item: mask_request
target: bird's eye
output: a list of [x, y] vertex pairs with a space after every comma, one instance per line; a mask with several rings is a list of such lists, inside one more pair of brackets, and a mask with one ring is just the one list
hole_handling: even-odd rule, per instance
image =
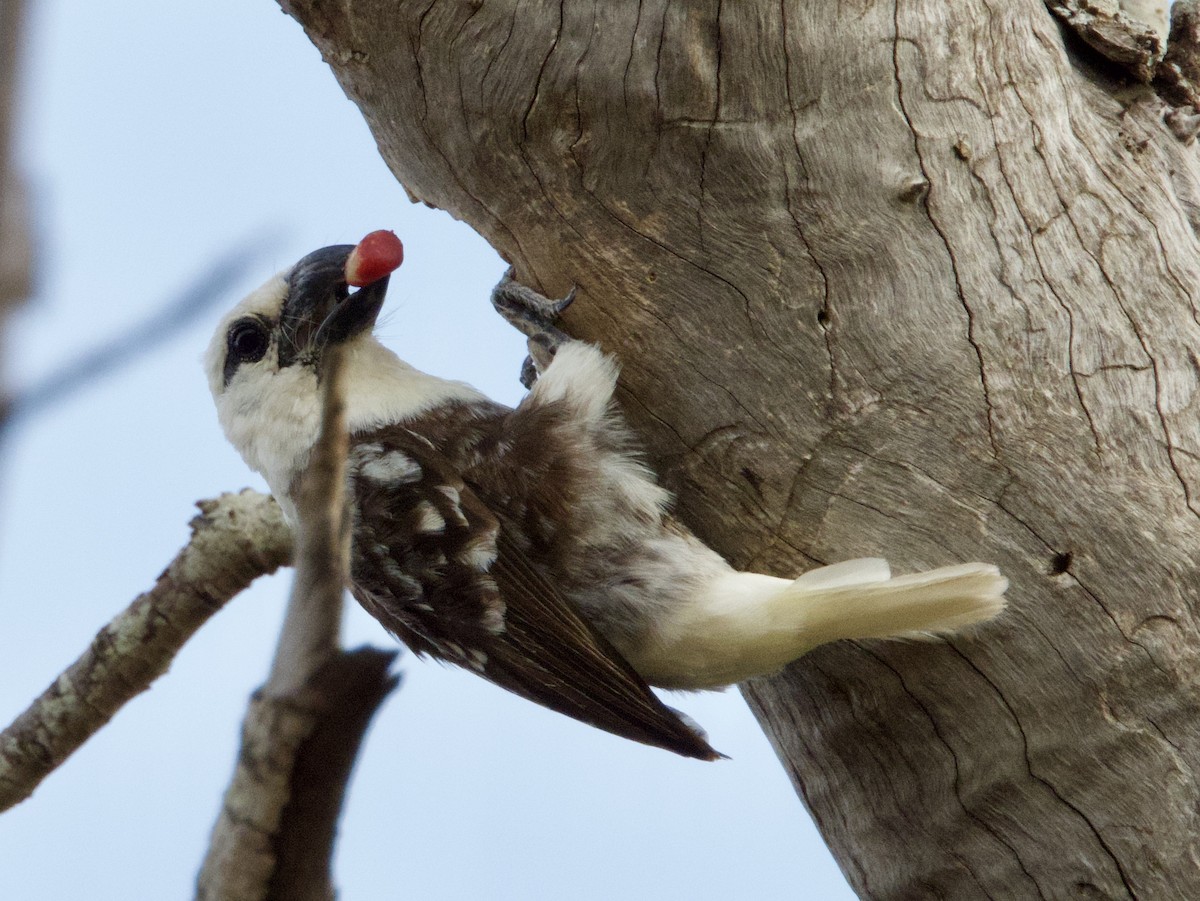
[[263, 323], [256, 319], [244, 319], [236, 322], [230, 327], [227, 337], [228, 359], [238, 363], [259, 361], [265, 354], [269, 345], [269, 335]]

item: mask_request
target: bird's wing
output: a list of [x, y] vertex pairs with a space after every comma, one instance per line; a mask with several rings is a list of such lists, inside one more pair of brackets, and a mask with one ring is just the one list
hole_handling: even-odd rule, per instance
[[376, 431], [352, 447], [349, 465], [355, 509], [352, 573], [353, 591], [366, 610], [414, 650], [473, 670], [496, 684], [537, 703], [620, 736], [700, 759], [720, 757], [699, 733], [663, 703], [608, 641], [576, 611], [523, 549], [517, 525], [481, 498], [437, 449], [420, 436], [399, 426]]

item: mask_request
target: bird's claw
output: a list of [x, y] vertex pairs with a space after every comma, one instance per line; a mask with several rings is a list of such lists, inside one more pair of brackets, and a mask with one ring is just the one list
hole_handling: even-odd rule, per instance
[[576, 291], [574, 287], [561, 299], [547, 298], [525, 285], [515, 280], [513, 267], [509, 267], [493, 290], [491, 300], [494, 307], [508, 322], [529, 338], [547, 332], [557, 332], [553, 324], [575, 299]]
[[536, 382], [539, 376], [539, 370], [533, 359], [532, 354], [524, 359], [519, 377], [520, 382], [526, 390], [530, 390]]
[[575, 299], [576, 291], [574, 287], [562, 299], [549, 299], [514, 279], [514, 269], [510, 267], [493, 290], [491, 300], [494, 307], [510, 324], [527, 337], [530, 356], [524, 361], [520, 378], [522, 384], [530, 389], [540, 373], [549, 365], [558, 347], [571, 338], [554, 325], [561, 314]]

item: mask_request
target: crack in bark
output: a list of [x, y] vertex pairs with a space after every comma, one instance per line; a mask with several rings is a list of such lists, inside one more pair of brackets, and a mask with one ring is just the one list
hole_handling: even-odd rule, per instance
[[782, 535], [783, 524], [788, 520], [795, 504], [797, 488], [802, 480], [802, 475], [815, 458], [815, 452], [800, 462], [790, 482], [788, 493], [778, 517], [768, 528], [765, 542], [760, 542], [754, 552], [747, 560], [747, 566], [752, 566], [768, 552], [781, 545], [788, 548], [815, 567], [826, 566], [830, 562], [814, 556], [809, 549], [803, 548], [793, 543]]
[[[1151, 363], [1153, 370], [1155, 408], [1164, 433], [1164, 438], [1168, 460], [1171, 468], [1183, 491], [1186, 505], [1193, 514], [1200, 517], [1200, 511], [1195, 504], [1188, 484], [1179, 465], [1176, 460], [1176, 453], [1177, 449], [1173, 441], [1166, 414], [1162, 405], [1162, 387], [1157, 359], [1151, 355]], [[1135, 333], [1144, 350], [1149, 351], [1142, 336], [1135, 326]]]
[[1152, 370], [1152, 366], [1148, 363], [1144, 365], [1139, 365], [1128, 363], [1118, 363], [1114, 364], [1104, 364], [1098, 367], [1093, 372], [1081, 372], [1077, 374], [1082, 378], [1087, 379], [1093, 378], [1102, 373], [1118, 371], [1127, 371], [1137, 373], [1144, 373]]
[[[708, 155], [713, 145], [713, 134], [721, 118], [721, 64], [725, 61], [721, 59], [721, 0], [716, 0], [716, 27], [714, 31], [715, 68], [714, 79], [716, 95], [713, 99], [713, 118], [703, 124], [706, 128], [704, 143], [700, 151], [700, 195], [696, 199], [696, 237], [700, 245], [700, 252], [704, 253], [704, 202], [708, 192]], [[746, 306], [746, 320], [750, 321], [749, 298], [743, 295]]]
[[[942, 731], [932, 711], [910, 687], [900, 671], [870, 649], [856, 642], [862, 651], [892, 673], [902, 689], [924, 714], [936, 739], [946, 749], [953, 766], [953, 793], [961, 809], [968, 819], [975, 823], [986, 833], [993, 837], [1010, 852], [1020, 869], [1033, 885], [1039, 897], [1045, 901], [1046, 897], [1037, 880], [1024, 863], [1018, 850], [996, 829], [982, 817], [972, 811], [962, 796], [962, 779], [958, 757], [954, 749]], [[956, 653], [966, 659], [962, 652], [955, 649]]]
[[[723, 284], [748, 301], [745, 294], [735, 285], [713, 271], [696, 262], [688, 259], [650, 235], [641, 231], [626, 221], [615, 211], [611, 209], [583, 183], [581, 177], [580, 187], [612, 221], [686, 265], [693, 267]], [[746, 419], [754, 424], [762, 434], [776, 434], [779, 430], [768, 423], [763, 423], [726, 384], [710, 377], [696, 365], [699, 361], [684, 360], [692, 364], [693, 371], [707, 382], [723, 391], [745, 415]], [[644, 308], [646, 312], [678, 339], [678, 335], [668, 319], [658, 314], [652, 305]], [[541, 181], [529, 166], [531, 173], [541, 187]], [[587, 244], [586, 235], [579, 235]], [[543, 187], [543, 195], [548, 197]]]
[[[707, 162], [715, 128], [721, 117], [722, 89], [721, 75], [722, 57], [721, 15], [722, 7], [722, 0], [717, 0], [715, 28], [715, 69], [714, 78], [716, 95], [714, 101], [712, 119], [706, 123], [707, 127], [705, 139], [700, 151], [697, 208], [696, 214], [698, 242], [701, 253], [705, 253], [705, 224], [704, 208], [707, 191]], [[751, 318], [747, 309], [747, 319]]]
[[417, 20], [416, 38], [413, 57], [413, 63], [418, 88], [417, 95], [420, 99], [422, 104], [421, 114], [419, 118], [427, 139], [433, 144], [433, 134], [424, 128], [429, 113], [428, 94], [422, 69], [420, 52], [423, 45], [425, 20], [437, 4], [436, 0], [432, 0], [426, 8], [418, 15]]
[[[715, 45], [715, 71], [714, 78], [716, 94], [714, 101], [712, 117], [708, 120], [694, 120], [695, 124], [705, 127], [705, 139], [700, 150], [696, 226], [699, 251], [703, 256], [708, 253], [705, 245], [706, 219], [704, 211], [707, 196], [708, 162], [715, 134], [719, 125], [728, 124], [722, 117], [722, 80], [723, 50], [721, 30], [722, 0], [718, 0], [716, 12]], [[769, 330], [763, 327], [753, 314], [751, 298], [737, 285], [702, 264], [694, 263], [698, 268], [719, 281], [740, 297], [747, 323], [754, 332], [764, 337], [782, 354], [786, 350], [775, 342]], [[745, 121], [757, 123], [761, 120], [754, 118]]]
[[[477, 15], [483, 9], [482, 4], [479, 4], [463, 19], [454, 35], [449, 42], [452, 48], [457, 47], [461, 39], [464, 32]], [[484, 73], [480, 78], [480, 85], [486, 78], [486, 74], [495, 60], [496, 56], [490, 56], [485, 66]], [[461, 78], [458, 81], [459, 94], [461, 99], [463, 82]], [[510, 27], [513, 19], [509, 19]], [[509, 33], [511, 36], [511, 27]], [[465, 104], [462, 105], [465, 110]], [[503, 47], [500, 48], [502, 53]]]
[[[1042, 277], [1042, 281], [1055, 301], [1067, 316], [1068, 324], [1067, 349], [1068, 369], [1074, 393], [1089, 427], [1098, 460], [1103, 458], [1103, 442], [1078, 380], [1081, 375], [1076, 366], [1074, 356], [1075, 332], [1074, 313], [1055, 288], [1039, 252], [1036, 239], [1057, 217], [1053, 218], [1035, 229], [1022, 208], [1015, 185], [1009, 174], [999, 135], [995, 125], [995, 113], [988, 103], [987, 110], [989, 125], [996, 148], [997, 169], [1022, 220], [1028, 230], [1030, 245]], [[1032, 125], [1035, 140], [1031, 141], [1031, 146], [1042, 160], [1049, 182], [1054, 183], [1038, 132], [1036, 120], [1017, 87], [1018, 79], [1010, 77], [1008, 81], [1018, 102], [1026, 112]], [[1065, 202], [1055, 184], [1055, 190], [1061, 212], [1070, 222], [1070, 215]]]
[[[738, 286], [704, 265], [687, 257], [679, 251], [657, 239], [651, 234], [642, 231], [622, 217], [619, 212], [611, 208], [593, 191], [580, 178], [579, 187], [611, 221], [620, 226], [666, 255], [716, 280], [742, 298], [745, 305], [749, 307], [749, 298]], [[544, 195], [549, 199], [542, 183], [526, 162]], [[591, 246], [585, 234], [575, 231], [587, 246]], [[666, 319], [656, 316], [659, 322], [670, 328], [670, 324]], [[574, 230], [574, 226], [564, 218], [564, 222]], [[758, 330], [770, 337], [760, 326]], [[597, 254], [601, 259], [604, 254]], [[676, 334], [672, 328], [672, 334]]]
[[[1069, 375], [1076, 398], [1089, 427], [1098, 460], [1103, 458], [1103, 441], [1087, 403], [1079, 381], [1080, 373], [1075, 363], [1075, 321], [1074, 312], [1056, 289], [1040, 253], [1037, 239], [1057, 217], [1051, 220], [1038, 229], [1033, 228], [1017, 200], [1017, 192], [1006, 168], [1004, 154], [998, 148], [997, 157], [998, 168], [1029, 232], [1031, 248], [1044, 284], [1054, 300], [1067, 316], [1067, 359]], [[1032, 147], [1042, 161], [1047, 179], [1054, 187], [1062, 216], [1071, 223], [1081, 250], [1087, 252], [1077, 225], [1071, 215], [1069, 207], [1053, 178], [1036, 123], [1014, 82], [1014, 95], [1030, 116], [1035, 137]], [[1110, 289], [1115, 289], [1109, 280]]]
[[1088, 425], [1097, 459], [1103, 459], [1103, 445], [1102, 438], [1086, 400], [1079, 380], [1081, 374], [1075, 362], [1075, 324], [1074, 313], [1055, 288], [1045, 267], [1038, 250], [1036, 236], [1031, 236], [1031, 246], [1044, 282], [1051, 296], [1067, 316], [1067, 360], [1069, 376], [1077, 400]]
[[[842, 703], [863, 734], [879, 733], [879, 724], [873, 719], [865, 719], [853, 697], [838, 679], [822, 668], [819, 663], [813, 661], [812, 666], [824, 679], [831, 692], [839, 695]], [[898, 759], [903, 761], [911, 776], [910, 785], [919, 784], [921, 775], [905, 754], [899, 753], [893, 757], [880, 758], [872, 742], [863, 742], [859, 749], [867, 751], [880, 774], [890, 773]], [[908, 803], [897, 794], [897, 781], [890, 778], [884, 778], [891, 798], [893, 812], [907, 829], [916, 832], [921, 830], [922, 824], [913, 821]], [[890, 818], [874, 821], [879, 826], [888, 825], [896, 834], [901, 834]]]
[[[1095, 441], [1098, 456], [1102, 456], [1102, 441], [1084, 397], [1078, 380], [1093, 374], [1079, 372], [1074, 361], [1074, 314], [1055, 288], [1038, 250], [1036, 236], [1049, 227], [1049, 222], [1034, 230], [1021, 210], [1022, 218], [1030, 232], [1030, 242], [1044, 283], [1056, 302], [1068, 316], [1068, 365], [1074, 390]], [[1154, 359], [1129, 312], [1121, 301], [1120, 294], [1101, 262], [1086, 245], [1080, 230], [1046, 160], [1043, 142], [1039, 139], [1030, 143], [1043, 162], [1047, 179], [1054, 188], [1062, 216], [1070, 223], [1079, 247], [1093, 262], [1097, 271], [1109, 287], [1114, 301], [1124, 314], [1148, 359], [1154, 364]], [[1005, 166], [1003, 154], [998, 152], [997, 157], [999, 171], [1019, 211], [1020, 207], [1014, 186]], [[1015, 97], [1032, 122], [1036, 123], [1036, 118], [1021, 94], [1018, 79], [1009, 79]], [[1090, 155], [1097, 169], [1104, 170], [1088, 146], [1075, 131], [1073, 118], [1068, 115], [1067, 119], [1077, 143]], [[1156, 378], [1156, 403], [1166, 436], [1169, 458], [1171, 454], [1170, 434], [1158, 403], [1157, 375]], [[1187, 486], [1172, 459], [1171, 464], [1180, 480], [1190, 507], [1191, 503]], [[1110, 178], [1108, 183], [1132, 206], [1136, 207]], [[1000, 143], [993, 124], [992, 131], [998, 148]], [[1102, 198], [1096, 196], [1097, 201], [1103, 202]]]
[[[1007, 506], [1002, 497], [997, 503], [997, 507], [1018, 524], [1039, 543], [1044, 547], [1047, 555], [1053, 555], [1059, 553], [1054, 545], [1041, 536], [1030, 523]], [[1079, 577], [1076, 570], [1072, 570], [1070, 576], [1079, 587], [1107, 617], [1123, 640], [1130, 641], [1130, 637], [1122, 629], [1119, 622], [1097, 594], [1086, 586]]]
[[[822, 305], [821, 309], [826, 321], [821, 324], [826, 352], [829, 362], [829, 402], [835, 404], [837, 395], [836, 362], [830, 314], [830, 286], [827, 272], [817, 257], [805, 233], [804, 228], [792, 202], [790, 173], [785, 165], [782, 170], [784, 177], [784, 206], [793, 224], [795, 233], [809, 259], [820, 277]], [[805, 172], [804, 160], [797, 134], [799, 126], [798, 111], [791, 91], [792, 61], [786, 38], [782, 44], [784, 63], [784, 87], [792, 124], [791, 135], [795, 158], [801, 170]], [[785, 37], [788, 32], [788, 0], [780, 0], [779, 11]]]
[[[581, 73], [592, 49], [592, 37], [597, 33], [596, 22], [597, 14], [596, 7], [592, 6], [591, 27], [588, 32], [588, 39], [576, 62], [572, 81], [575, 117], [577, 124], [576, 134], [569, 147], [569, 153], [579, 174], [578, 185], [582, 188], [585, 182], [585, 165], [578, 155], [578, 149], [586, 134], [583, 106], [580, 101], [580, 91]], [[581, 234], [568, 217], [563, 216], [568, 226], [577, 234]], [[630, 56], [626, 63], [625, 75], [627, 78], [629, 66], [632, 61], [632, 42]], [[594, 246], [584, 238], [586, 244], [590, 247]], [[640, 0], [639, 1], [639, 19], [640, 15]]]
[[623, 104], [627, 110], [632, 108], [629, 98], [628, 88], [630, 71], [636, 54], [636, 43], [642, 20], [642, 14], [644, 6], [642, 0], [638, 0], [637, 10], [633, 27], [630, 31], [629, 52], [622, 75], [621, 84]]
[[[1176, 459], [1176, 453], [1180, 450], [1173, 440], [1168, 418], [1163, 406], [1162, 398], [1163, 390], [1159, 368], [1160, 362], [1152, 350], [1148, 341], [1133, 316], [1122, 301], [1120, 295], [1101, 263], [1087, 247], [1080, 248], [1091, 257], [1113, 292], [1114, 301], [1126, 317], [1141, 348], [1148, 358], [1153, 377], [1155, 410], [1161, 426], [1169, 465], [1182, 489], [1186, 505], [1193, 514], [1200, 517], [1200, 511], [1195, 504], [1190, 487]], [[1068, 212], [1068, 219], [1075, 226], [1074, 222]]]
[[657, 414], [638, 396], [628, 391], [622, 391], [623, 405], [634, 403], [641, 409], [646, 416], [656, 422], [672, 434], [680, 447], [686, 449], [689, 445], [682, 435], [674, 425]]
[[[418, 16], [418, 26], [413, 45], [413, 66], [418, 87], [417, 94], [422, 105], [422, 113], [416, 118], [427, 145], [444, 165], [444, 170], [453, 185], [487, 214], [491, 225], [507, 235], [513, 247], [520, 249], [520, 240], [505, 221], [476, 193], [463, 182], [450, 158], [437, 140], [438, 134], [428, 128], [428, 95], [421, 66], [421, 56], [424, 22], [425, 18], [437, 4], [433, 2]], [[418, 199], [437, 208], [432, 202], [416, 194], [405, 182], [400, 182], [413, 200]], [[465, 221], [468, 217], [464, 212], [451, 209], [452, 215]], [[341, 82], [348, 95], [353, 96], [346, 82]], [[462, 108], [463, 117], [467, 119], [467, 110]], [[486, 76], [480, 80], [480, 86], [484, 83]], [[309, 30], [310, 39], [316, 36]], [[372, 124], [372, 133], [376, 134], [376, 130]], [[460, 104], [462, 99], [460, 87]], [[399, 181], [400, 175], [395, 173]], [[380, 138], [376, 135], [377, 143]]]
[[[847, 502], [871, 511], [877, 514], [884, 519], [903, 522], [902, 518], [894, 513], [872, 505], [866, 502], [850, 496], [842, 491], [837, 489], [829, 489], [828, 493], [833, 497], [839, 498]], [[815, 490], [822, 491], [827, 491], [820, 486], [812, 485]]]
[[1066, 672], [1070, 674], [1077, 684], [1084, 686], [1092, 690], [1098, 690], [1097, 686], [1090, 680], [1083, 677], [1075, 671], [1056, 644], [1037, 623], [1030, 618], [1026, 618], [1022, 625], [1033, 629], [1043, 640], [1047, 646], [1059, 661]]
[[529, 120], [539, 100], [546, 68], [551, 57], [558, 46], [559, 39], [562, 34], [565, 11], [561, 2], [558, 7], [558, 23], [553, 37], [538, 67], [538, 72], [532, 83], [532, 92], [520, 119], [520, 130], [521, 138], [517, 143], [517, 150], [526, 169], [537, 184], [539, 192], [549, 207], [567, 227], [586, 241], [584, 237], [572, 223], [570, 217], [566, 216], [559, 210], [533, 162], [526, 151], [526, 146], [529, 142]]
[[[1160, 674], [1173, 683], [1178, 684], [1178, 678], [1172, 673], [1161, 666], [1147, 647], [1135, 638], [1129, 637], [1129, 642], [1140, 650], [1145, 656], [1150, 665]], [[1146, 716], [1145, 721], [1150, 722], [1149, 718]]]
[[[1083, 139], [1076, 130], [1074, 118], [1069, 115], [1067, 119], [1072, 134], [1081, 149], [1091, 160], [1097, 171], [1104, 173], [1108, 184], [1138, 215], [1142, 224], [1153, 230], [1159, 249], [1167, 246], [1163, 239], [1162, 232], [1157, 223], [1146, 211], [1133, 195], [1124, 191], [1119, 180], [1111, 177], [1101, 159], [1095, 154], [1089, 141]], [[1200, 325], [1200, 317], [1193, 299], [1193, 293], [1188, 287], [1186, 281], [1176, 274], [1171, 265], [1171, 255], [1165, 253], [1161, 255], [1163, 270], [1179, 290], [1180, 295], [1188, 301], [1193, 320]], [[1175, 192], [1175, 209], [1179, 209], [1177, 192]], [[1195, 237], [1195, 233], [1189, 225], [1187, 232]], [[1186, 220], [1186, 214], [1179, 210], [1181, 216]]]
[[553, 37], [547, 50], [539, 65], [537, 74], [532, 83], [533, 92], [521, 117], [521, 132], [522, 140], [519, 146], [523, 159], [533, 172], [524, 151], [524, 146], [528, 142], [529, 134], [528, 122], [534, 108], [538, 102], [547, 64], [558, 45], [558, 41], [562, 34], [565, 12], [561, 1], [558, 7], [558, 24]]
[[[982, 348], [975, 336], [974, 313], [966, 298], [955, 253], [949, 237], [934, 214], [927, 195], [923, 208], [929, 221], [945, 247], [954, 281], [954, 290], [967, 316], [967, 338], [977, 357], [980, 380], [986, 412], [987, 433], [994, 457], [1001, 458], [1001, 450], [997, 435], [995, 416]], [[900, 43], [899, 0], [895, 1], [893, 9], [893, 23], [894, 27], [892, 57], [896, 87], [897, 108], [907, 125], [912, 136], [913, 151], [925, 182], [928, 186], [928, 195], [933, 193], [935, 185], [921, 152], [916, 127], [906, 106], [899, 54]]]
[[[1149, 361], [1153, 371], [1155, 402], [1155, 408], [1163, 433], [1169, 465], [1183, 491], [1186, 507], [1199, 518], [1200, 513], [1186, 479], [1175, 457], [1176, 450], [1168, 420], [1162, 404], [1162, 391], [1159, 362], [1133, 316], [1123, 301], [1120, 292], [1100, 259], [1084, 240], [1079, 225], [1072, 214], [1047, 166], [1047, 174], [1068, 222], [1075, 233], [1079, 249], [1091, 259], [1098, 273], [1108, 286], [1114, 302], [1125, 316], [1143, 352]], [[1069, 114], [1066, 118], [1076, 142], [1090, 158], [1098, 171], [1107, 173], [1088, 145], [1075, 131], [1073, 118]], [[1122, 191], [1112, 178], [1108, 178], [1108, 184], [1145, 222], [1147, 218], [1135, 202]], [[1014, 80], [1014, 94], [1032, 122], [1036, 121]], [[1037, 153], [1044, 159], [1044, 153], [1040, 141], [1033, 144]], [[1035, 257], [1042, 265], [1034, 244]], [[1161, 243], [1161, 234], [1156, 230], [1156, 236]], [[1047, 279], [1047, 287], [1053, 288]]]
[[[502, 57], [510, 42], [515, 29], [515, 16], [507, 19], [508, 29], [504, 38], [499, 47], [495, 52], [489, 55], [479, 80], [481, 88], [488, 81], [493, 67], [498, 60]], [[479, 9], [483, 8], [481, 3]]]
[[1045, 787], [1055, 799], [1078, 816], [1097, 840], [1099, 846], [1111, 860], [1125, 888], [1129, 898], [1136, 899], [1137, 895], [1132, 886], [1119, 857], [1108, 843], [1098, 828], [1081, 808], [1061, 794], [1050, 781], [1034, 772], [1029, 750], [1029, 739], [1014, 708], [998, 685], [992, 681], [985, 671], [974, 663], [970, 658], [954, 645], [949, 645], [953, 652], [984, 680], [1008, 713], [1021, 738], [1023, 753], [1027, 772], [1031, 779]]

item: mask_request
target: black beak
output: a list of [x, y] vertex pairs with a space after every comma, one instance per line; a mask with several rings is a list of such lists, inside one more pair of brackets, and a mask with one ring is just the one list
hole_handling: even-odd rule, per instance
[[289, 365], [299, 359], [319, 359], [326, 346], [346, 341], [373, 327], [385, 299], [389, 278], [385, 276], [351, 294], [346, 280], [345, 265], [354, 245], [335, 245], [316, 250], [300, 260], [288, 275], [289, 292], [281, 310], [279, 361], [280, 367]]

